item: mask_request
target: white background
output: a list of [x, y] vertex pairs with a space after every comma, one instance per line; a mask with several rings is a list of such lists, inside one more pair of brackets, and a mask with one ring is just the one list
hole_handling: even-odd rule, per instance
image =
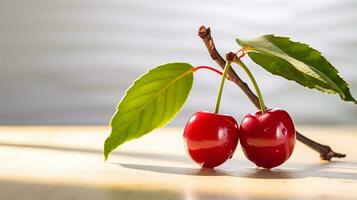
[[[318, 1], [304, 0], [297, 1], [273, 0], [266, 1], [208, 0], [202, 1], [182, 0], [178, 1], [160, 0], [30, 0], [0, 0], [0, 124], [107, 124], [125, 90], [140, 74], [157, 65], [174, 61], [183, 61], [198, 65], [216, 65], [210, 59], [196, 32], [201, 24], [211, 26], [217, 47], [222, 53], [237, 50], [238, 46], [234, 41], [235, 37], [250, 38], [269, 33], [291, 36], [293, 40], [305, 42], [318, 49], [338, 68], [342, 77], [351, 84], [351, 92], [357, 97], [357, 0], [322, 0]], [[289, 111], [298, 124], [357, 124], [357, 106], [351, 103], [342, 102], [337, 95], [322, 94], [314, 90], [308, 90], [300, 86], [269, 74], [245, 58], [261, 86], [266, 103], [271, 107], [282, 107]], [[198, 110], [213, 110], [219, 81], [219, 77], [209, 72], [201, 71], [195, 74], [195, 82], [190, 98], [181, 112], [171, 125], [182, 126], [191, 114]], [[240, 121], [243, 115], [256, 110], [239, 89], [231, 83], [227, 83], [224, 91], [222, 112], [232, 114]], [[242, 77], [247, 80], [242, 71], [238, 70]]]

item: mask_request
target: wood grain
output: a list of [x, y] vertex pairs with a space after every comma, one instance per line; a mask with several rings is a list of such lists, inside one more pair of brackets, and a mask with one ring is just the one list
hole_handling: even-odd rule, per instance
[[0, 127], [0, 200], [10, 200], [29, 199], [33, 200], [52, 199], [109, 199], [188, 199], [292, 199], [355, 199], [357, 195], [357, 148], [355, 144], [357, 127], [298, 127], [313, 138], [333, 145], [336, 149], [347, 153], [347, 158], [337, 162], [321, 162], [311, 150], [298, 143], [293, 155], [287, 163], [271, 171], [258, 169], [244, 158], [239, 147], [233, 159], [214, 170], [202, 170], [187, 157], [182, 142], [182, 129], [162, 129], [141, 138], [125, 144], [115, 151], [105, 164], [103, 160], [102, 147], [105, 137], [109, 134], [109, 129], [105, 127]]

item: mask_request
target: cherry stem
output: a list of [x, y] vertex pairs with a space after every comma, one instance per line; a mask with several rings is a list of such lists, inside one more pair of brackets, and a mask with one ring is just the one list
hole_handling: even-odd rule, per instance
[[213, 68], [214, 67], [206, 66], [196, 66], [198, 67], [194, 67], [193, 70], [194, 72], [200, 69], [207, 69], [212, 71], [220, 75], [224, 75], [223, 74], [222, 72], [218, 70]]
[[242, 48], [235, 53], [237, 56], [239, 52], [241, 52], [243, 53], [239, 56], [237, 57], [240, 59], [245, 56], [245, 48]]
[[232, 61], [242, 67], [249, 77], [254, 87], [257, 94], [260, 106], [263, 115], [266, 111], [266, 106], [265, 106], [263, 98], [261, 92], [255, 79], [252, 74], [248, 68], [239, 58], [240, 57], [235, 57]]
[[221, 79], [221, 80], [220, 84], [217, 98], [215, 107], [215, 111], [213, 111], [217, 114], [218, 114], [220, 106], [221, 99], [224, 85], [225, 81], [226, 78], [230, 67], [231, 61], [229, 61], [227, 60], [224, 68], [223, 75]]

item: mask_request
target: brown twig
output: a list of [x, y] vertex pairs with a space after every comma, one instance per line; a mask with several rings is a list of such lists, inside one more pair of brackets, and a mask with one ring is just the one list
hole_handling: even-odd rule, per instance
[[[329, 146], [321, 144], [308, 138], [297, 131], [296, 132], [296, 139], [314, 150], [319, 153], [322, 160], [330, 160], [334, 157], [341, 158], [346, 156], [345, 154], [335, 153]], [[223, 69], [225, 65], [225, 61], [218, 52], [216, 48], [213, 40], [211, 34], [210, 28], [206, 28], [205, 26], [201, 26], [198, 31], [198, 34], [204, 43], [212, 59]], [[260, 109], [259, 101], [256, 95], [252, 91], [249, 87], [236, 73], [231, 67], [228, 72], [228, 79], [230, 80], [240, 87], [242, 90], [248, 97], [253, 104], [259, 109]]]

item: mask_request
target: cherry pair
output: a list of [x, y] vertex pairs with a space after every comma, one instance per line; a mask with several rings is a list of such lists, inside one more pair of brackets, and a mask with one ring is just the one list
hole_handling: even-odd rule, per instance
[[248, 159], [256, 164], [257, 166], [269, 169], [278, 166], [283, 163], [289, 158], [293, 151], [295, 143], [295, 131], [293, 122], [289, 115], [286, 111], [279, 109], [268, 109], [264, 114], [260, 111], [246, 115], [240, 126], [232, 116], [219, 114], [208, 112], [197, 112], [192, 116], [186, 125], [184, 133], [185, 144], [188, 153], [193, 160], [203, 167], [209, 168], [213, 168], [220, 165], [232, 156], [240, 139], [242, 149]]
[[[233, 154], [240, 139], [243, 152], [250, 161], [254, 162], [257, 166], [269, 169], [280, 165], [286, 161], [292, 154], [295, 144], [295, 130], [293, 122], [291, 118], [287, 112], [281, 109], [266, 109], [260, 90], [254, 78], [247, 67], [240, 60], [234, 53], [227, 54], [226, 60], [227, 60], [220, 84], [216, 105], [215, 112], [197, 112], [190, 118], [186, 125], [184, 132], [184, 138], [187, 151], [191, 158], [201, 166], [207, 168], [213, 168], [220, 165], [233, 156]], [[252, 82], [257, 93], [261, 109], [260, 111], [246, 115], [239, 126], [235, 119], [231, 116], [218, 114], [224, 84], [230, 65], [233, 62], [242, 67], [248, 75]]]

